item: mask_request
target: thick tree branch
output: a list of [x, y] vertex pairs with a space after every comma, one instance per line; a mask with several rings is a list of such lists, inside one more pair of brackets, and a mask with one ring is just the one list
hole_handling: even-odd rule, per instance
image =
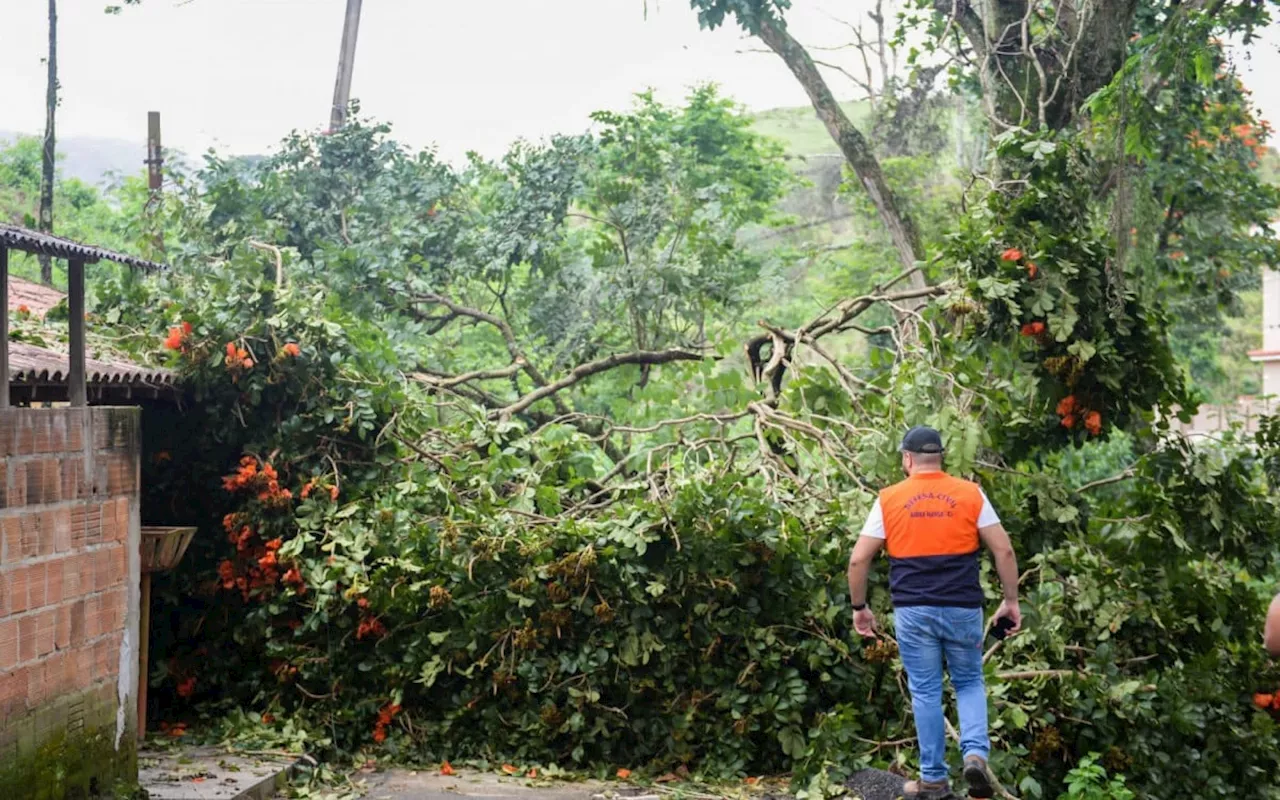
[[504, 418], [520, 413], [542, 399], [553, 398], [555, 394], [592, 376], [625, 365], [657, 365], [681, 360], [690, 361], [701, 360], [707, 356], [703, 354], [679, 349], [672, 349], [661, 351], [640, 351], [622, 354], [616, 354], [577, 366], [566, 376], [552, 383], [547, 383], [528, 393], [514, 402], [494, 412], [493, 416]]
[[479, 370], [458, 375], [435, 374], [430, 372], [424, 372], [419, 378], [424, 382], [442, 388], [451, 388], [466, 383], [477, 380], [508, 378], [513, 376], [524, 369], [523, 358], [504, 368], [492, 370]]
[[983, 22], [968, 0], [934, 0], [935, 11], [946, 18], [963, 32], [969, 45], [979, 59], [986, 60], [990, 54], [990, 47]]
[[[824, 312], [792, 333], [771, 325], [763, 320], [757, 323], [768, 332], [748, 340], [744, 346], [753, 380], [769, 379], [765, 392], [765, 403], [775, 407], [780, 399], [785, 373], [791, 361], [792, 351], [797, 342], [810, 346], [821, 356], [831, 361], [815, 344], [821, 337], [848, 329], [851, 321], [880, 301], [892, 305], [907, 300], [918, 300], [944, 294], [949, 290], [946, 286], [927, 286], [895, 292], [888, 292], [894, 285], [909, 278], [919, 270], [914, 267], [875, 289], [871, 294], [847, 300]], [[837, 370], [842, 381], [854, 377], [849, 373]], [[770, 347], [769, 359], [764, 361], [764, 349]]]

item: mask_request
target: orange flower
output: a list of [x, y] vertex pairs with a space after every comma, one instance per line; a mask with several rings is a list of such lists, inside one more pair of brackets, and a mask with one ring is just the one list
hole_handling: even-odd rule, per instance
[[1179, 260], [1185, 257], [1185, 253], [1179, 250], [1178, 251], [1174, 251], [1169, 254], [1170, 259]]
[[384, 726], [390, 724], [395, 716], [400, 712], [401, 706], [397, 704], [387, 704], [379, 712], [379, 724]]
[[329, 492], [331, 501], [336, 502], [338, 498], [339, 494], [339, 490], [337, 486], [331, 486]]
[[254, 361], [250, 358], [246, 357], [241, 362], [242, 366], [246, 369], [251, 369], [254, 365]]
[[632, 773], [630, 769], [621, 768], [617, 770], [616, 777], [621, 780], [626, 780], [630, 778]]
[[526, 774], [527, 777], [533, 779], [538, 777], [538, 769], [535, 767], [529, 770]]
[[228, 342], [225, 347], [227, 359], [230, 361], [235, 359], [237, 354], [237, 348], [233, 342]]
[[1034, 262], [1030, 262], [1027, 266], [1028, 274], [1029, 278], [1033, 279], [1037, 277], [1038, 271], [1038, 266]]
[[1102, 419], [1100, 413], [1096, 411], [1090, 411], [1085, 415], [1084, 424], [1089, 433], [1096, 436], [1101, 432], [1102, 426]]
[[294, 566], [287, 571], [282, 579], [285, 583], [293, 587], [297, 593], [301, 595], [306, 593], [307, 589], [305, 582], [296, 566]]
[[1068, 395], [1059, 402], [1056, 408], [1056, 413], [1060, 416], [1066, 416], [1072, 414], [1076, 408], [1076, 398], [1072, 395]]
[[183, 321], [182, 326], [183, 332], [189, 336], [193, 331], [193, 327], [189, 321]]
[[304, 486], [299, 496], [303, 499], [307, 499], [309, 497], [314, 485], [314, 481], [308, 481]]
[[291, 342], [284, 345], [283, 350], [284, 354], [290, 357], [298, 358], [301, 354], [300, 347], [295, 343]]
[[177, 689], [177, 694], [183, 698], [190, 698], [194, 693], [197, 679], [193, 676], [185, 679], [178, 684]]
[[748, 777], [745, 779], [745, 783], [750, 786], [756, 785], [759, 781], [759, 777]]
[[185, 340], [185, 335], [181, 327], [170, 328], [168, 336], [164, 342], [165, 348], [176, 351], [181, 349]]
[[30, 309], [27, 305], [23, 304], [18, 307], [17, 312], [22, 315], [28, 315], [31, 313]]
[[269, 713], [265, 713], [261, 715], [261, 720], [263, 724], [270, 724], [274, 722], [274, 716]]
[[279, 550], [282, 545], [282, 538], [277, 538], [267, 542], [265, 546], [270, 551], [275, 551]]
[[1002, 252], [1001, 259], [1005, 261], [1012, 262], [1018, 261], [1022, 259], [1023, 255], [1022, 251], [1016, 248], [1010, 248]]
[[385, 626], [376, 618], [366, 617], [359, 622], [356, 634], [358, 640], [370, 637], [380, 638], [386, 634]]
[[1272, 694], [1264, 693], [1258, 693], [1253, 696], [1253, 701], [1256, 706], [1261, 709], [1266, 709], [1270, 707], [1274, 701], [1274, 697]]
[[451, 776], [455, 774], [455, 770], [447, 760], [441, 763], [440, 774], [444, 776]]
[[1035, 321], [1023, 325], [1021, 329], [1021, 335], [1030, 337], [1039, 336], [1045, 332], [1045, 324], [1040, 321]]
[[518, 773], [519, 771], [516, 767], [510, 764], [505, 764], [501, 766], [501, 771], [509, 775], [513, 775]]
[[1076, 422], [1076, 418], [1074, 414], [1068, 414], [1062, 417], [1061, 422], [1062, 426], [1068, 429], [1074, 428]]
[[386, 740], [387, 736], [386, 730], [380, 726], [376, 726], [373, 735], [373, 740], [377, 743], [381, 744]]

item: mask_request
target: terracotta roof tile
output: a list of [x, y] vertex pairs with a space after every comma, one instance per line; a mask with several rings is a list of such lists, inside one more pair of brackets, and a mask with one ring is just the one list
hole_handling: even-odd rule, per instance
[[[9, 341], [10, 384], [64, 384], [68, 381], [69, 359], [67, 354], [21, 342]], [[153, 387], [176, 387], [179, 381], [174, 373], [166, 369], [139, 365], [123, 361], [86, 359], [86, 381], [90, 386], [103, 385]]]
[[8, 307], [11, 314], [24, 306], [35, 316], [43, 317], [66, 297], [64, 293], [41, 284], [13, 276], [9, 277], [9, 288]]

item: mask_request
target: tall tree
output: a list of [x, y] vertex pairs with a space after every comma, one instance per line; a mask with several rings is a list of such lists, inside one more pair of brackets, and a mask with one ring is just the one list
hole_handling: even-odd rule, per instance
[[[58, 100], [57, 63], [57, 15], [56, 0], [48, 0], [49, 41], [46, 110], [46, 128], [43, 142], [42, 171], [38, 224], [41, 231], [49, 233], [53, 232], [53, 211], [56, 143], [55, 123]], [[41, 281], [47, 285], [52, 285], [52, 260], [46, 255], [40, 255]]]

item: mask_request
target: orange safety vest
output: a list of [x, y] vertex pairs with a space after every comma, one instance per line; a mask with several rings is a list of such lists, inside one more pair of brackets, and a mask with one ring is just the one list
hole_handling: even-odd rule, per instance
[[889, 579], [894, 606], [919, 606], [982, 607], [984, 598], [980, 582], [978, 521], [983, 505], [983, 495], [977, 484], [939, 472], [914, 475], [881, 491], [879, 497], [884, 523], [886, 546], [891, 565]]

